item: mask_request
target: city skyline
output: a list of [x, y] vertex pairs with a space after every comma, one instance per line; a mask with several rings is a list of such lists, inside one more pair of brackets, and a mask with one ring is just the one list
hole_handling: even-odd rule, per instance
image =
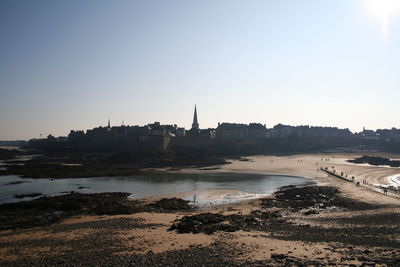
[[[109, 118], [106, 125], [98, 125], [90, 129], [71, 129], [69, 132], [68, 137], [69, 139], [71, 133], [87, 133], [92, 131], [98, 129], [110, 130], [115, 127], [117, 128], [124, 127], [126, 129], [131, 127], [138, 128], [149, 126], [149, 129], [156, 127], [160, 127], [167, 129], [164, 127], [173, 127], [175, 131], [180, 129], [187, 133], [186, 135], [198, 135], [202, 129], [198, 121], [197, 112], [197, 107], [195, 104], [193, 115], [193, 121], [190, 127], [179, 127], [182, 126], [175, 123], [165, 124], [159, 121], [150, 122], [146, 124], [141, 125], [137, 124], [131, 124], [133, 125], [125, 124], [123, 120], [120, 124], [111, 124], [111, 120]], [[349, 130], [347, 127], [341, 128], [334, 126], [306, 125], [300, 125], [280, 124], [272, 125], [269, 127], [265, 124], [258, 122], [243, 123], [237, 122], [229, 122], [224, 121], [216, 123], [218, 124], [214, 127], [203, 128], [205, 130], [209, 129], [214, 130], [219, 129], [220, 125], [225, 126], [229, 125], [228, 127], [240, 127], [244, 126], [249, 127], [257, 127], [261, 126], [266, 130], [273, 130], [285, 128], [296, 128], [300, 130], [305, 128], [309, 129], [313, 129], [322, 128], [326, 130], [346, 130], [346, 133], [357, 134], [376, 134], [380, 135], [373, 130], [363, 127], [362, 131], [357, 132]], [[39, 139], [44, 138], [42, 139], [57, 137], [63, 138], [68, 135], [60, 136], [55, 136], [51, 134], [41, 134]], [[398, 131], [399, 129], [392, 127], [393, 128], [381, 129], [374, 129], [377, 130], [393, 130]], [[33, 140], [38, 138], [27, 138]], [[185, 133], [179, 135], [185, 135]], [[266, 137], [270, 137], [268, 134]], [[64, 139], [61, 140], [65, 141]]]
[[341, 0], [328, 3], [316, 0], [300, 1], [252, 1], [244, 3], [239, 1], [121, 1], [114, 3], [107, 1], [34, 1], [1, 1], [0, 6], [0, 32], [5, 38], [0, 44], [0, 140], [39, 138], [40, 134], [66, 136], [71, 129], [84, 130], [107, 124], [109, 118], [112, 125], [144, 125], [155, 121], [191, 128], [193, 107], [197, 103], [200, 128], [215, 128], [219, 122], [247, 123], [260, 122], [270, 128], [279, 123], [293, 125], [332, 126], [358, 132], [364, 127], [368, 129], [400, 128], [398, 100], [400, 96], [400, 25], [398, 1]]

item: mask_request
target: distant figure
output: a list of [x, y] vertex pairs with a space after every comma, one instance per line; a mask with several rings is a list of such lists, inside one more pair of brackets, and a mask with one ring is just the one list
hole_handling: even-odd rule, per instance
[[194, 204], [196, 204], [196, 194], [194, 194], [193, 199]]
[[388, 191], [387, 188], [383, 188], [383, 192], [386, 196]]

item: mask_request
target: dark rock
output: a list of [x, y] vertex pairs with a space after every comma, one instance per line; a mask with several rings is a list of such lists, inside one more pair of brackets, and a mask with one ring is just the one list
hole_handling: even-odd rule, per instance
[[[74, 215], [86, 215], [90, 214], [101, 215], [106, 215], [129, 214], [140, 212], [155, 212], [176, 211], [178, 210], [187, 211], [192, 209], [185, 200], [176, 198], [168, 199], [164, 199], [148, 205], [144, 205], [140, 200], [128, 200], [129, 193], [110, 193], [82, 194], [74, 192], [68, 194], [50, 197], [42, 197], [37, 199], [15, 203], [9, 203], [0, 205], [0, 229], [27, 228], [43, 225], [53, 224], [58, 221]], [[23, 195], [18, 195], [15, 197], [29, 197], [40, 196], [40, 194], [27, 194]]]
[[374, 253], [370, 250], [367, 249], [362, 252], [365, 254], [369, 254]]
[[387, 165], [393, 167], [400, 167], [400, 161], [396, 160], [390, 160], [390, 159], [377, 156], [363, 156], [352, 160], [348, 160], [348, 162], [358, 164], [368, 164], [376, 166], [385, 165]]
[[282, 260], [288, 258], [288, 256], [283, 254], [273, 254], [272, 253], [271, 258], [277, 260]]
[[88, 189], [90, 187], [80, 186], [79, 185], [78, 189]]
[[40, 193], [30, 193], [28, 194], [17, 194], [13, 196], [16, 198], [21, 198], [32, 197], [30, 198], [34, 197], [37, 197], [43, 195]]
[[233, 215], [225, 215], [210, 213], [204, 213], [191, 216], [185, 216], [180, 219], [175, 221], [169, 229], [170, 230], [177, 230], [178, 233], [202, 233], [211, 234], [217, 231], [234, 232], [240, 230], [244, 230], [257, 227], [268, 223], [272, 223], [281, 221], [281, 214], [277, 212], [263, 212], [259, 210], [256, 210], [247, 215], [231, 214]]
[[[288, 187], [283, 187], [276, 193], [274, 199], [261, 199], [261, 206], [264, 208], [278, 208], [289, 209], [293, 211], [299, 211], [305, 209], [310, 209], [314, 208], [321, 209], [325, 209], [334, 206], [351, 210], [376, 208], [376, 206], [363, 202], [339, 196], [339, 192], [336, 188], [328, 186], [314, 186], [298, 187], [290, 186]], [[307, 215], [317, 213], [306, 211]]]
[[302, 214], [309, 216], [308, 215], [314, 214], [318, 214], [320, 213], [316, 210], [308, 210]]
[[12, 185], [25, 183], [29, 183], [29, 181], [13, 181], [15, 182], [10, 182], [3, 185]]
[[93, 209], [93, 212], [97, 215], [111, 215], [126, 214], [130, 214], [134, 212], [134, 210], [129, 206], [116, 202], [113, 202], [109, 203], [102, 203]]
[[188, 211], [193, 210], [192, 206], [188, 205], [189, 201], [181, 199], [182, 198], [164, 198], [154, 203], [149, 204], [148, 206], [154, 209], [157, 209], [165, 211]]
[[278, 191], [275, 195], [275, 199], [262, 199], [262, 206], [265, 208], [277, 207], [278, 208], [289, 208], [295, 211], [297, 211], [317, 206], [325, 208], [332, 205], [332, 201], [338, 193], [338, 191], [336, 188], [327, 186], [309, 186], [305, 187], [285, 187]]

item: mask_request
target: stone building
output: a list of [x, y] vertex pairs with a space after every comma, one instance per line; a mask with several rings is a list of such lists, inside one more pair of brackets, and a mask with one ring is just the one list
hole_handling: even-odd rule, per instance
[[248, 135], [249, 130], [248, 125], [244, 124], [233, 123], [229, 123], [223, 122], [225, 123], [218, 123], [218, 126], [216, 130], [216, 139], [222, 141], [240, 141], [245, 139], [249, 136]]
[[334, 127], [315, 127], [306, 125], [304, 126], [293, 126], [280, 124], [276, 124], [268, 134], [269, 137], [292, 138], [320, 137], [350, 137], [353, 135], [349, 129], [341, 129]]
[[168, 149], [170, 141], [172, 137], [168, 130], [158, 122], [143, 126], [126, 126], [124, 125], [112, 127], [109, 121], [107, 127], [98, 127], [85, 131], [71, 131], [67, 138], [72, 149], [81, 150], [119, 151], [141, 151], [160, 152], [165, 151]]
[[376, 134], [382, 139], [380, 140], [391, 141], [400, 141], [400, 129], [394, 128], [390, 129], [380, 129], [376, 130]]
[[253, 142], [256, 140], [261, 139], [266, 137], [267, 130], [266, 126], [259, 123], [242, 124], [234, 123], [229, 123], [223, 122], [225, 123], [219, 123], [216, 132], [216, 136], [217, 140], [221, 141], [248, 142]]

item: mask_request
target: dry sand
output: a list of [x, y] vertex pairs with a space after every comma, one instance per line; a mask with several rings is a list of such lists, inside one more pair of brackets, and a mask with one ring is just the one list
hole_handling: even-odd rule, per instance
[[[195, 173], [213, 173], [220, 172], [224, 173], [228, 172], [247, 173], [278, 174], [300, 176], [306, 177], [320, 184], [328, 184], [339, 188], [345, 196], [354, 197], [363, 201], [381, 204], [396, 203], [400, 203], [399, 195], [393, 194], [383, 195], [383, 190], [375, 186], [375, 184], [390, 185], [389, 176], [400, 174], [400, 168], [373, 166], [365, 164], [355, 164], [346, 162], [347, 160], [356, 158], [363, 155], [351, 154], [305, 154], [301, 155], [279, 157], [275, 156], [258, 156], [246, 157], [251, 161], [241, 161], [233, 160], [231, 164], [223, 165], [218, 169], [214, 170], [184, 169], [178, 172]], [[363, 179], [368, 182], [369, 186], [357, 186], [353, 183], [349, 183], [329, 175], [319, 169], [327, 167], [332, 168], [332, 165], [338, 174], [342, 172], [350, 177], [355, 176], [355, 182], [362, 184]], [[386, 154], [383, 156], [394, 158], [399, 158], [399, 155]]]

